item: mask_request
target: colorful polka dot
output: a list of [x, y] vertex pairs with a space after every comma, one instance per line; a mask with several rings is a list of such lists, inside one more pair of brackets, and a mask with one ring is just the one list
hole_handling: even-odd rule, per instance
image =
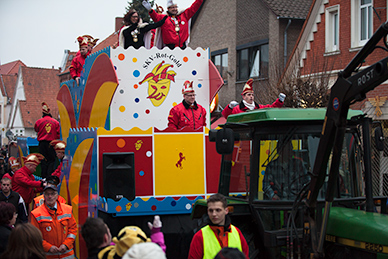
[[119, 109], [120, 112], [124, 112], [125, 110], [125, 106], [120, 106]]
[[116, 143], [117, 147], [122, 148], [124, 147], [126, 143], [124, 139], [120, 138], [121, 139], [118, 139]]
[[137, 203], [134, 203], [134, 207], [137, 208], [139, 207], [139, 203], [135, 202]]
[[188, 62], [188, 57], [184, 57], [183, 60], [184, 62]]
[[198, 84], [198, 88], [201, 88], [202, 86], [202, 84]]
[[201, 53], [199, 51], [197, 54], [197, 57], [200, 57], [201, 55]]
[[263, 176], [265, 174], [265, 170], [262, 170], [261, 173]]
[[192, 209], [191, 208], [191, 203], [190, 205], [189, 203], [185, 205], [185, 208], [188, 210]]
[[135, 102], [138, 103], [139, 103], [140, 99], [139, 98], [135, 98]]
[[146, 154], [147, 157], [151, 157], [152, 153], [151, 151], [147, 151]]
[[176, 102], [173, 102], [172, 106], [174, 107], [178, 104]]
[[140, 176], [144, 176], [145, 172], [144, 174], [144, 171], [140, 171], [139, 174]]
[[117, 68], [118, 67], [114, 66], [114, 69], [117, 70]]
[[172, 207], [176, 206], [176, 201], [175, 200], [171, 202], [171, 206], [174, 206]]
[[150, 110], [148, 109], [146, 109], [145, 113], [148, 114], [150, 114]]
[[134, 113], [133, 116], [136, 120], [139, 116], [138, 113]]
[[124, 92], [124, 90], [122, 88], [119, 92], [121, 93], [119, 94], [123, 94]]
[[192, 72], [192, 75], [196, 75], [197, 73], [196, 69], [195, 71], [194, 69]]
[[135, 64], [137, 62], [137, 58], [133, 58], [132, 60]]
[[121, 61], [125, 59], [125, 55], [121, 53], [118, 55], [118, 59]]
[[151, 208], [151, 210], [155, 211], [157, 207], [154, 205], [152, 205]]
[[122, 207], [118, 205], [117, 207], [116, 205], [116, 211], [119, 212], [122, 210]]
[[135, 77], [139, 77], [140, 75], [140, 74], [139, 70], [135, 70], [133, 73], [134, 78]]
[[134, 89], [138, 89], [139, 86], [136, 84], [132, 87], [134, 87]]

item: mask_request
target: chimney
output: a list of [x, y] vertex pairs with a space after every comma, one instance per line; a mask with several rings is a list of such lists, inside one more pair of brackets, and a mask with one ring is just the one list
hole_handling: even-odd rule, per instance
[[115, 31], [119, 31], [122, 26], [123, 26], [124, 22], [124, 18], [122, 17], [116, 17], [115, 20]]

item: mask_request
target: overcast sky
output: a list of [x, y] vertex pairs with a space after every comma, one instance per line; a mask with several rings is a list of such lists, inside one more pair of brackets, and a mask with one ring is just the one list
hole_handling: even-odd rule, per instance
[[[81, 35], [88, 34], [101, 40], [104, 39], [114, 32], [115, 28], [115, 17], [123, 17], [125, 9], [128, 5], [128, 0], [11, 0], [0, 0], [0, 64], [5, 64], [16, 60], [20, 60], [28, 66], [33, 67], [58, 68], [61, 64], [65, 48], [74, 51], [78, 51], [78, 44], [75, 39]], [[180, 10], [189, 7], [194, 0], [174, 0], [178, 5]], [[155, 0], [157, 4], [165, 7], [167, 0]]]

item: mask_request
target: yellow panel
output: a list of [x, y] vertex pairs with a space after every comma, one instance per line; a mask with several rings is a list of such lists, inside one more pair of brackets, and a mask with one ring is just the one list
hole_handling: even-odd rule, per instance
[[63, 103], [57, 100], [57, 103], [60, 117], [61, 121], [60, 123], [61, 125], [62, 139], [66, 142], [69, 135], [69, 130], [71, 127], [70, 119], [67, 110], [63, 104]]
[[81, 175], [85, 160], [90, 149], [93, 143], [94, 139], [86, 139], [80, 143], [73, 157], [72, 163], [71, 165], [69, 177], [69, 183], [68, 181], [69, 187], [70, 199], [72, 202], [73, 210], [73, 214], [77, 222], [79, 223], [78, 212], [79, 208], [78, 207], [79, 202], [77, 199], [79, 192], [80, 185]]
[[97, 134], [98, 136], [107, 135], [142, 135], [140, 134], [148, 135], [152, 134], [152, 128], [145, 130], [144, 131], [137, 127], [135, 127], [129, 130], [124, 130], [121, 128], [117, 127], [109, 131], [101, 127], [97, 129]]
[[204, 182], [204, 134], [186, 134], [178, 133], [176, 134], [154, 134], [154, 144], [155, 148], [154, 152], [155, 162], [155, 195], [159, 196], [174, 195], [186, 195], [203, 194], [205, 189]]
[[117, 85], [117, 83], [113, 82], [106, 82], [102, 84], [97, 93], [94, 101], [93, 104], [89, 121], [89, 127], [103, 127], [105, 124], [107, 115], [113, 95], [116, 89]]

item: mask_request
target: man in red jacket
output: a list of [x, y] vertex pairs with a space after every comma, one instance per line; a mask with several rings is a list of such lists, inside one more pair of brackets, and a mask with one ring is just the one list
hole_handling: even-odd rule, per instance
[[63, 162], [63, 159], [65, 155], [66, 142], [59, 140], [54, 140], [50, 142], [50, 144], [54, 149], [56, 153], [56, 155], [60, 162], [59, 166], [57, 168], [52, 174], [60, 179], [61, 177], [61, 170]]
[[274, 103], [265, 105], [258, 104], [254, 102], [253, 79], [249, 79], [244, 86], [243, 90], [241, 94], [243, 99], [239, 104], [235, 101], [231, 101], [229, 105], [222, 111], [223, 116], [226, 118], [231, 114], [236, 114], [247, 111], [256, 109], [269, 108], [279, 108], [283, 106], [286, 95], [282, 93], [279, 94], [279, 97]]
[[173, 107], [170, 111], [168, 118], [168, 127], [179, 130], [187, 126], [191, 127], [192, 129], [196, 129], [203, 126], [206, 126], [206, 110], [200, 105], [196, 103], [195, 98], [196, 95], [192, 83], [194, 82], [186, 81], [183, 86], [182, 92], [184, 99], [181, 103]]
[[[163, 43], [171, 49], [178, 47], [185, 49], [187, 46], [190, 30], [189, 26], [190, 20], [198, 10], [202, 4], [203, 0], [197, 0], [188, 8], [179, 14], [177, 4], [172, 1], [174, 0], [167, 0], [167, 13], [168, 17], [164, 23], [161, 28]], [[155, 23], [163, 19], [166, 15], [158, 13], [151, 9], [151, 5], [148, 0], [144, 0], [142, 3], [145, 8], [149, 11], [149, 15]]]
[[85, 60], [89, 53], [88, 40], [89, 39], [79, 36], [77, 39], [79, 43], [80, 53], [80, 55], [75, 55], [77, 56], [73, 58], [70, 68], [69, 67], [71, 77], [77, 82], [77, 85], [79, 85], [80, 77], [83, 66], [85, 62]]
[[20, 194], [24, 200], [28, 210], [29, 210], [29, 205], [33, 199], [36, 193], [41, 192], [46, 185], [46, 183], [42, 181], [35, 181], [35, 178], [33, 174], [36, 170], [36, 168], [44, 158], [41, 154], [37, 153], [32, 153], [26, 157], [23, 167], [16, 171], [12, 178], [12, 190]]
[[188, 259], [214, 258], [221, 249], [225, 247], [229, 247], [236, 248], [245, 254], [246, 258], [249, 258], [249, 247], [244, 237], [239, 229], [231, 224], [231, 221], [228, 215], [229, 210], [228, 210], [226, 198], [221, 194], [216, 193], [207, 199], [208, 214], [210, 221], [209, 225], [205, 226], [195, 234], [191, 242]]
[[49, 175], [51, 175], [54, 170], [56, 153], [50, 144], [51, 140], [59, 139], [60, 135], [60, 125], [58, 121], [54, 119], [50, 113], [50, 108], [44, 101], [42, 104], [42, 111], [43, 115], [41, 119], [37, 120], [34, 126], [34, 129], [37, 133], [37, 139], [39, 142], [39, 153], [43, 155], [45, 159], [42, 161], [41, 168], [41, 177], [45, 178]]

